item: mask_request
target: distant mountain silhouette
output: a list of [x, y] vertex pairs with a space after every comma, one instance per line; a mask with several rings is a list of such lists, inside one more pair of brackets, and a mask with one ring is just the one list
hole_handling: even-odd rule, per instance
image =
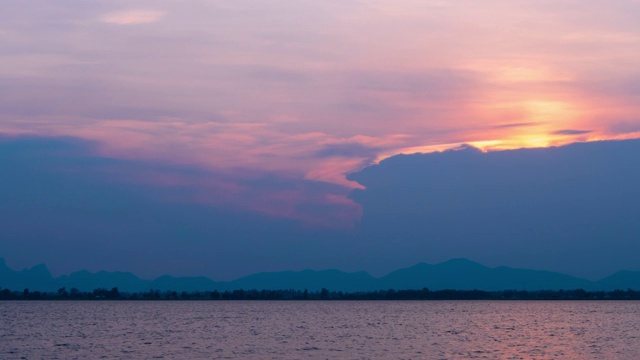
[[84, 270], [54, 278], [43, 264], [19, 271], [11, 270], [0, 257], [0, 288], [21, 291], [26, 288], [35, 291], [54, 292], [63, 287], [68, 290], [75, 288], [85, 292], [98, 288], [109, 289], [115, 287], [124, 292], [144, 292], [152, 289], [163, 291], [191, 291], [248, 289], [269, 290], [287, 289], [317, 291], [324, 288], [334, 291], [354, 292], [393, 289], [399, 290], [427, 288], [431, 290], [453, 289], [458, 290], [485, 290], [489, 291], [508, 290], [564, 290], [582, 289], [591, 291], [600, 290], [632, 289], [640, 290], [640, 272], [620, 271], [598, 281], [592, 281], [555, 272], [501, 267], [491, 268], [467, 259], [454, 259], [438, 264], [420, 263], [410, 267], [394, 271], [383, 277], [376, 278], [363, 271], [350, 273], [337, 270], [313, 270], [258, 273], [227, 282], [217, 282], [205, 277], [174, 277], [167, 275], [151, 280], [141, 279], [130, 272], [112, 272], [102, 271], [94, 273]]
[[29, 288], [34, 290], [49, 291], [55, 290], [54, 279], [45, 265], [41, 264], [33, 267], [29, 269], [25, 269], [21, 271], [15, 271], [7, 267], [5, 260], [0, 257], [0, 287], [15, 290], [22, 290], [25, 288]]
[[315, 291], [324, 288], [336, 291], [354, 292], [355, 291], [369, 291], [377, 288], [378, 279], [363, 271], [353, 273], [349, 273], [337, 270], [325, 270], [319, 271], [306, 270], [302, 271], [292, 271], [265, 273], [260, 273], [241, 278], [234, 281], [230, 282], [231, 288], [256, 289], [287, 289], [302, 290], [306, 289]]
[[599, 289], [620, 289], [624, 290], [629, 289], [633, 289], [635, 290], [640, 289], [640, 272], [636, 271], [628, 271], [624, 270], [615, 273], [596, 282]]
[[421, 263], [412, 267], [395, 271], [380, 279], [384, 287], [399, 289], [418, 289], [426, 287], [432, 290], [452, 289], [461, 290], [471, 290], [475, 289], [488, 290], [503, 290], [507, 289], [530, 290], [589, 289], [594, 289], [595, 285], [591, 281], [553, 272], [519, 269], [504, 267], [490, 268], [466, 259], [454, 259], [435, 265]]
[[63, 287], [68, 290], [74, 288], [84, 291], [90, 291], [97, 288], [109, 288], [118, 287], [120, 291], [129, 292], [144, 292], [152, 289], [164, 291], [168, 290], [181, 291], [190, 291], [219, 288], [218, 283], [206, 277], [173, 277], [166, 275], [153, 280], [144, 280], [129, 272], [113, 272], [101, 271], [94, 273], [84, 270], [53, 278], [45, 265], [41, 264], [29, 269], [25, 269], [21, 271], [15, 271], [7, 267], [5, 260], [0, 257], [0, 287], [15, 290], [21, 290], [26, 289], [51, 292]]
[[179, 292], [184, 291], [217, 290], [225, 290], [223, 283], [213, 281], [212, 279], [205, 277], [173, 277], [168, 275], [164, 275], [150, 282], [148, 286], [153, 289], [164, 291], [170, 290]]
[[96, 273], [92, 273], [88, 271], [84, 270], [82, 271], [74, 272], [69, 275], [64, 275], [55, 279], [55, 285], [57, 288], [66, 287], [67, 289], [76, 288], [80, 290], [86, 290], [98, 288], [108, 288], [117, 287], [122, 291], [129, 291], [134, 292], [145, 291], [150, 288], [149, 281], [143, 280], [131, 273], [127, 272], [114, 272], [100, 271]]

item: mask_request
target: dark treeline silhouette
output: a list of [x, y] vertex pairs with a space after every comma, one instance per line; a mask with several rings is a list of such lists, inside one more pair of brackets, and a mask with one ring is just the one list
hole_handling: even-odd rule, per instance
[[247, 290], [217, 291], [185, 292], [151, 290], [144, 292], [121, 292], [116, 288], [109, 289], [99, 288], [89, 292], [83, 292], [75, 288], [69, 289], [61, 288], [56, 292], [43, 292], [26, 289], [22, 291], [11, 291], [7, 289], [0, 289], [0, 300], [223, 300], [375, 300], [640, 300], [640, 291], [631, 290], [599, 291], [587, 291], [582, 289], [570, 290], [549, 290], [527, 291], [514, 290], [494, 291], [470, 290], [443, 290], [431, 291], [426, 288], [419, 290], [386, 290], [367, 292], [353, 292], [331, 291], [324, 289], [319, 291], [281, 290]]

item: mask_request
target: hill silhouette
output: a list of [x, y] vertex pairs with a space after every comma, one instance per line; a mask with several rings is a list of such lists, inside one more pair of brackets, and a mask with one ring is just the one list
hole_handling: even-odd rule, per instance
[[114, 272], [100, 271], [95, 273], [84, 270], [57, 277], [53, 277], [45, 265], [41, 264], [28, 269], [17, 271], [8, 267], [4, 259], [0, 258], [0, 288], [15, 291], [20, 291], [26, 288], [37, 291], [54, 292], [61, 288], [89, 291], [98, 288], [110, 289], [115, 287], [124, 292], [142, 292], [151, 290], [168, 291], [221, 291], [243, 289], [276, 290], [284, 289], [318, 291], [324, 288], [334, 291], [353, 292], [361, 292], [391, 289], [403, 290], [427, 288], [431, 290], [442, 290], [446, 289], [498, 291], [503, 290], [563, 290], [582, 289], [590, 291], [612, 291], [618, 289], [629, 289], [640, 290], [640, 272], [621, 271], [597, 281], [593, 281], [555, 272], [504, 267], [488, 267], [467, 259], [454, 259], [437, 264], [420, 263], [410, 267], [394, 271], [384, 276], [377, 278], [363, 271], [357, 272], [345, 272], [338, 270], [312, 270], [257, 273], [231, 281], [218, 282], [206, 277], [176, 277], [165, 275], [152, 280], [142, 279], [129, 272]]

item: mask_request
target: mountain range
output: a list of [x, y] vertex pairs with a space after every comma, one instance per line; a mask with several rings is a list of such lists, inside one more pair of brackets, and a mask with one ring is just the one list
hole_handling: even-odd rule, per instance
[[431, 290], [453, 289], [458, 290], [484, 290], [488, 291], [507, 290], [565, 290], [582, 289], [590, 291], [625, 289], [640, 290], [640, 271], [621, 271], [597, 281], [593, 281], [555, 272], [504, 267], [488, 267], [467, 259], [454, 259], [438, 264], [419, 263], [410, 267], [394, 271], [382, 277], [374, 277], [364, 271], [356, 272], [345, 272], [337, 270], [312, 270], [257, 273], [231, 281], [215, 281], [206, 277], [176, 277], [165, 275], [152, 280], [142, 279], [129, 272], [114, 272], [100, 271], [95, 273], [84, 270], [57, 277], [53, 277], [45, 265], [41, 264], [28, 269], [17, 271], [8, 267], [4, 259], [0, 258], [0, 288], [21, 291], [26, 288], [39, 291], [53, 292], [62, 287], [69, 289], [76, 288], [82, 291], [90, 291], [97, 288], [111, 288], [116, 287], [123, 292], [144, 292], [152, 289], [163, 291], [220, 291], [240, 289], [276, 290], [287, 289], [317, 291], [324, 288], [334, 291], [354, 292], [393, 289], [418, 289], [427, 288]]

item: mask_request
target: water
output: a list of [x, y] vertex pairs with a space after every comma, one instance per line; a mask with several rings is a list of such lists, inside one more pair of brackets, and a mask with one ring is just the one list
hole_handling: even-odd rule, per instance
[[575, 359], [640, 359], [640, 302], [464, 302], [315, 302], [200, 302], [196, 301], [164, 302], [125, 301], [109, 302], [0, 302], [0, 359], [109, 359], [132, 358], [199, 359]]

